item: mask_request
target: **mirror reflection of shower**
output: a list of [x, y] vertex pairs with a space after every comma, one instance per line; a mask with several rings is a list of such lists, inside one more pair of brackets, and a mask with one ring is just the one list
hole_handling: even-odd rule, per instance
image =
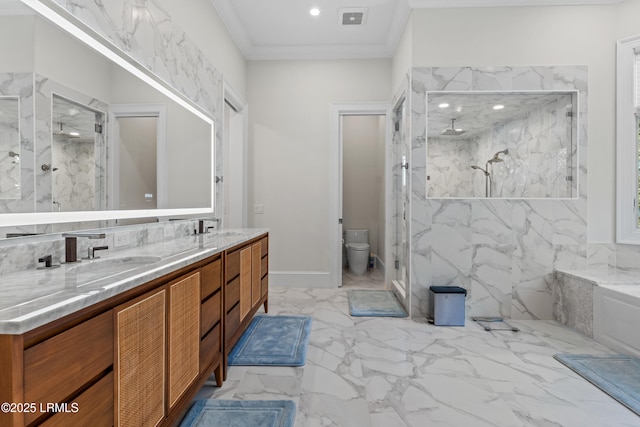
[[487, 160], [485, 164], [485, 168], [475, 165], [470, 166], [472, 169], [481, 171], [485, 177], [485, 197], [489, 198], [494, 196], [492, 195], [493, 179], [493, 163], [497, 163], [505, 161], [499, 155], [508, 155], [508, 149], [504, 149], [495, 153], [491, 159]]

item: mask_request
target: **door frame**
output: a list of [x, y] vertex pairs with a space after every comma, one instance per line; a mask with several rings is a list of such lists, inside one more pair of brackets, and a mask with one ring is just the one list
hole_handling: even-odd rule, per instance
[[[342, 116], [351, 115], [385, 115], [385, 150], [387, 154], [391, 144], [390, 136], [391, 112], [391, 105], [387, 102], [360, 102], [358, 103], [332, 103], [330, 107], [329, 197], [329, 263], [330, 283], [332, 287], [342, 287], [342, 226], [339, 222], [342, 214], [343, 153], [342, 130]], [[385, 164], [384, 178], [385, 186], [385, 214], [387, 211], [389, 188], [388, 180], [388, 168]], [[385, 234], [384, 241], [387, 242], [388, 229], [386, 225], [389, 220], [385, 217]]]
[[167, 106], [163, 104], [109, 104], [108, 119], [107, 171], [107, 193], [110, 197], [107, 202], [108, 209], [119, 209], [119, 174], [115, 173], [119, 166], [119, 135], [117, 131], [117, 119], [121, 117], [157, 117], [157, 150], [156, 159], [157, 175], [156, 179], [157, 189], [157, 209], [165, 209], [168, 203], [167, 174]]
[[[223, 101], [229, 104], [236, 112], [242, 116], [243, 127], [242, 136], [242, 158], [241, 165], [229, 165], [232, 167], [240, 167], [242, 171], [242, 209], [242, 227], [248, 227], [248, 144], [249, 122], [248, 116], [249, 112], [249, 107], [245, 99], [225, 81], [223, 81], [224, 98]], [[223, 175], [224, 165], [221, 165], [225, 158], [222, 152], [227, 131], [224, 127], [225, 120], [224, 115], [224, 105], [221, 112], [223, 116], [221, 130], [222, 135], [221, 140], [220, 154], [219, 158], [221, 162], [220, 170], [216, 170], [216, 182], [219, 175], [224, 179]], [[220, 227], [224, 227], [224, 212], [225, 208], [224, 203], [224, 186], [223, 182], [217, 182], [221, 184], [220, 195], [220, 205], [222, 208], [219, 215], [220, 223]]]

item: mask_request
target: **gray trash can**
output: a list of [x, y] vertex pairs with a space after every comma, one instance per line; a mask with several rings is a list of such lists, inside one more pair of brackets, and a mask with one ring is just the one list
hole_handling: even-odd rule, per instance
[[456, 286], [431, 286], [429, 294], [431, 311], [429, 319], [434, 325], [441, 326], [465, 326], [465, 299], [467, 292], [464, 288]]

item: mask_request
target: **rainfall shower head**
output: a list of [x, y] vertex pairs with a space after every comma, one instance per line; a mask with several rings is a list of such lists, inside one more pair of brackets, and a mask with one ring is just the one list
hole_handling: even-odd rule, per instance
[[505, 161], [498, 156], [501, 154], [506, 155], [509, 153], [508, 149], [503, 149], [505, 150], [498, 151], [498, 152], [494, 154], [493, 158], [488, 161], [489, 163], [500, 162]]
[[463, 134], [467, 131], [465, 131], [459, 128], [457, 130], [454, 125], [456, 119], [452, 119], [451, 122], [451, 127], [442, 131], [440, 135], [447, 136], [458, 136]]
[[53, 132], [53, 134], [70, 138], [79, 138], [80, 135], [76, 132], [68, 132], [64, 131], [62, 122], [59, 123], [60, 127], [60, 130], [58, 131]]
[[469, 166], [473, 169], [479, 170], [483, 172], [485, 176], [490, 176], [489, 172], [481, 167], [476, 165], [471, 165], [473, 166]]

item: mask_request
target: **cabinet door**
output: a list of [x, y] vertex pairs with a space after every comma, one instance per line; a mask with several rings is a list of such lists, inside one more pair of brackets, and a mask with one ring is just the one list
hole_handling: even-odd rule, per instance
[[261, 297], [261, 279], [262, 275], [261, 270], [261, 242], [258, 242], [252, 245], [252, 266], [251, 270], [252, 296], [252, 307], [256, 305], [259, 301]]
[[165, 415], [165, 327], [166, 293], [164, 288], [144, 295], [120, 306], [115, 309], [116, 335], [116, 358], [115, 362], [116, 384], [115, 425], [124, 427], [137, 426], [144, 427], [157, 425]]
[[168, 334], [169, 356], [168, 364], [169, 386], [169, 402], [171, 408], [199, 373], [200, 343], [200, 272], [195, 272], [169, 284], [169, 303]]
[[251, 273], [252, 265], [252, 249], [250, 246], [240, 250], [240, 320], [242, 321], [249, 312], [251, 308], [252, 284], [252, 277]]

